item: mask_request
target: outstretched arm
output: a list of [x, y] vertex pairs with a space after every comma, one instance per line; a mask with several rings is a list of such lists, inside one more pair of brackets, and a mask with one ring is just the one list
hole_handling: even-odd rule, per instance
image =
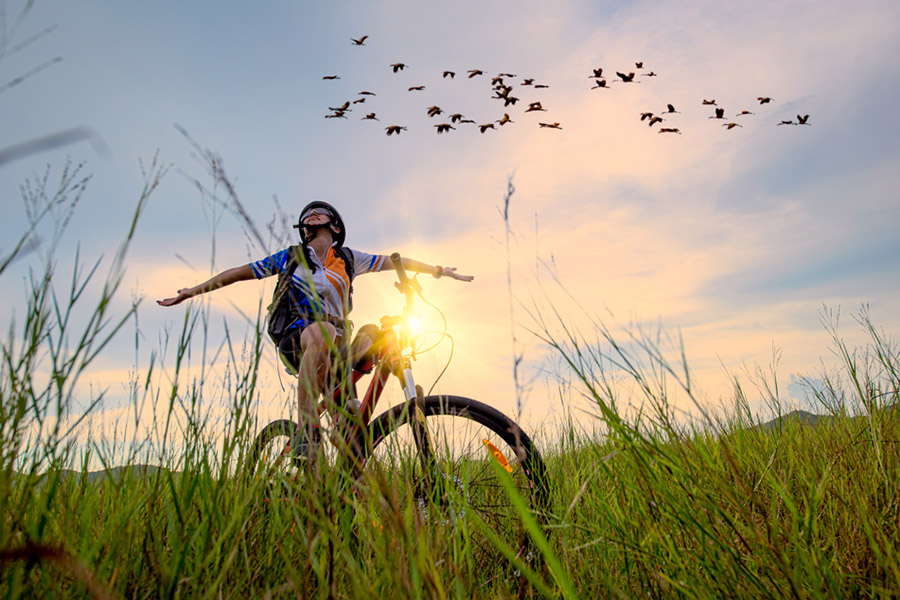
[[215, 290], [239, 281], [255, 279], [253, 272], [249, 264], [225, 270], [216, 275], [205, 282], [191, 288], [182, 288], [177, 291], [177, 296], [157, 301], [160, 306], [172, 306], [180, 303], [187, 299], [200, 294]]
[[[401, 259], [404, 268], [414, 272], [430, 274], [437, 278], [443, 277], [447, 277], [465, 282], [471, 282], [475, 276], [458, 274], [455, 267], [442, 267], [438, 265], [434, 266], [410, 258], [402, 257]], [[385, 260], [380, 270], [391, 270], [393, 267], [389, 260]]]

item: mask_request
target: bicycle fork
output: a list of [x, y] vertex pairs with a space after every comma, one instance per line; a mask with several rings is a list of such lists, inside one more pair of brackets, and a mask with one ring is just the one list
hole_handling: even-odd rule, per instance
[[419, 385], [415, 384], [411, 369], [407, 363], [402, 366], [401, 379], [408, 409], [413, 411], [410, 423], [423, 473], [429, 488], [431, 487], [431, 481], [434, 465], [434, 456], [430, 437], [427, 428], [424, 407], [424, 395], [423, 388]]

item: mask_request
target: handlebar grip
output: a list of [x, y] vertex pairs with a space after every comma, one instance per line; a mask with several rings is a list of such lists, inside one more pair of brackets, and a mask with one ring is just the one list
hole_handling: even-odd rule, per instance
[[401, 286], [406, 286], [408, 283], [408, 277], [402, 263], [401, 255], [397, 252], [395, 252], [390, 255], [390, 258], [397, 273], [399, 278]]

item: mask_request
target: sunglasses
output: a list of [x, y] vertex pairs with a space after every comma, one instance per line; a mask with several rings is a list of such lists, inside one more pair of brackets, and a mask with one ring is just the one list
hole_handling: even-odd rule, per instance
[[299, 224], [294, 226], [294, 228], [299, 228], [302, 224], [305, 221], [309, 218], [316, 215], [323, 215], [327, 216], [332, 220], [334, 220], [334, 216], [331, 212], [326, 209], [322, 208], [313, 208], [302, 214], [299, 220], [300, 222]]

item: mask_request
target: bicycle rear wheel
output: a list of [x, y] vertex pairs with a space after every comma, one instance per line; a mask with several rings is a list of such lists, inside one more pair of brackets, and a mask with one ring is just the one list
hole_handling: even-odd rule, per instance
[[293, 420], [281, 419], [267, 424], [259, 433], [254, 440], [248, 459], [248, 471], [249, 475], [260, 474], [265, 477], [272, 477], [275, 472], [288, 477], [296, 474], [298, 469], [302, 467], [303, 459], [296, 453], [296, 446], [300, 440], [296, 434], [298, 426]]
[[422, 407], [427, 434], [427, 449], [417, 439], [418, 422], [412, 405], [404, 404], [378, 416], [356, 442], [363, 451], [363, 470], [387, 472], [406, 484], [419, 518], [441, 528], [460, 525], [477, 547], [474, 553], [480, 569], [494, 577], [499, 565], [508, 564], [494, 545], [474, 521], [481, 521], [516, 552], [519, 559], [536, 569], [542, 562], [518, 512], [499, 478], [509, 475], [534, 516], [541, 522], [549, 510], [549, 492], [544, 463], [531, 440], [516, 423], [499, 411], [478, 401], [458, 396], [430, 396], [423, 399]]

